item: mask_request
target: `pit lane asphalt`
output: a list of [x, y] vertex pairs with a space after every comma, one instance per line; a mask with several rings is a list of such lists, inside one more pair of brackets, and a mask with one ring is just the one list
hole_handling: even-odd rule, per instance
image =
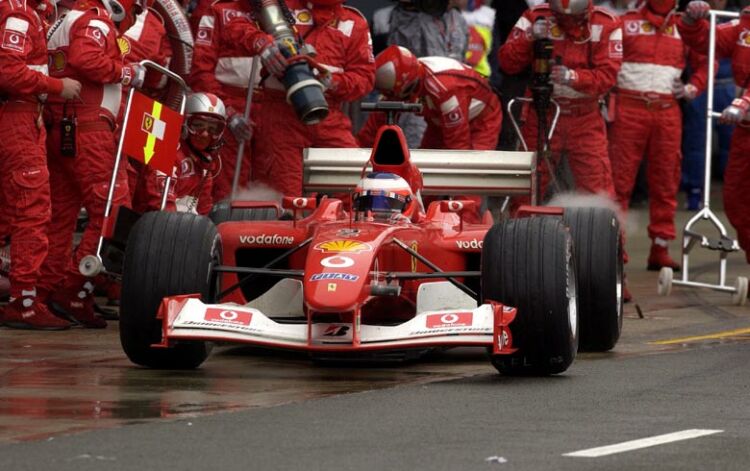
[[[116, 340], [116, 325], [104, 332], [35, 333], [0, 330], [0, 443], [0, 469], [196, 469], [200, 468], [251, 469], [610, 469], [748, 469], [750, 422], [750, 342], [750, 311], [732, 306], [726, 294], [678, 289], [669, 299], [654, 296], [655, 275], [638, 267], [645, 261], [646, 240], [630, 237], [630, 283], [645, 319], [638, 316], [634, 304], [627, 306], [623, 337], [613, 353], [581, 355], [565, 375], [548, 378], [504, 378], [495, 374], [482, 354], [460, 349], [419, 363], [392, 368], [320, 368], [295, 355], [266, 355], [247, 349], [221, 349], [197, 372], [158, 372], [132, 368], [122, 357]], [[724, 430], [714, 435], [598, 458], [563, 457], [565, 453], [688, 429]], [[730, 277], [748, 271], [737, 254], [730, 257]], [[708, 274], [710, 253], [696, 259], [697, 267]], [[502, 457], [506, 464], [484, 462], [491, 456]]]
[[[563, 376], [548, 378], [505, 378], [491, 373], [460, 380], [408, 386], [307, 401], [288, 405], [163, 423], [137, 425], [55, 439], [0, 447], [3, 469], [113, 470], [128, 469], [288, 469], [311, 470], [335, 469], [394, 470], [431, 469], [440, 470], [479, 469], [599, 470], [604, 469], [747, 470], [750, 439], [750, 405], [748, 398], [750, 344], [744, 344], [711, 345], [667, 355], [625, 357], [614, 360], [583, 359]], [[561, 455], [578, 450], [687, 429], [719, 429], [723, 433], [600, 458], [574, 458]], [[506, 459], [505, 465], [485, 462], [491, 455]]]

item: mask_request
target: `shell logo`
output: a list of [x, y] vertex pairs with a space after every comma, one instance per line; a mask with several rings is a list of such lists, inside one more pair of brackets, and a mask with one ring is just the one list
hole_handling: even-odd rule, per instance
[[646, 22], [644, 22], [641, 27], [644, 32], [651, 32], [653, 28], [653, 27], [650, 23]]
[[50, 59], [51, 65], [53, 69], [59, 71], [64, 69], [66, 62], [65, 54], [61, 51], [56, 51]]
[[552, 37], [557, 38], [562, 37], [562, 32], [561, 28], [557, 25], [555, 23], [550, 30], [550, 33]]
[[372, 246], [366, 243], [353, 240], [335, 240], [319, 243], [313, 248], [324, 253], [358, 253], [372, 250]]
[[117, 38], [117, 44], [122, 55], [124, 56], [130, 53], [131, 49], [131, 47], [129, 41], [124, 37], [121, 37]]
[[306, 10], [302, 10], [304, 11], [299, 12], [297, 16], [297, 20], [302, 23], [307, 23], [311, 21], [312, 17], [310, 12]]

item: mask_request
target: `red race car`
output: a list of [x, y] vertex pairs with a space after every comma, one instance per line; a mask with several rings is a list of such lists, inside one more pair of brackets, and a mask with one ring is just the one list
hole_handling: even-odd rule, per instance
[[[195, 368], [206, 359], [214, 342], [230, 342], [307, 351], [319, 359], [379, 355], [406, 357], [435, 348], [470, 346], [487, 348], [492, 364], [502, 373], [554, 374], [567, 370], [580, 346], [595, 350], [612, 349], [619, 336], [622, 319], [622, 262], [616, 214], [602, 208], [519, 207], [515, 217], [494, 223], [491, 214], [479, 207], [479, 198], [455, 195], [509, 196], [534, 194], [535, 154], [526, 152], [408, 150], [401, 129], [391, 124], [380, 129], [374, 149], [307, 149], [305, 160], [305, 191], [332, 196], [285, 198], [280, 206], [277, 202], [235, 202], [211, 219], [192, 214], [156, 212], [143, 215], [131, 232], [125, 255], [120, 320], [121, 343], [127, 356], [136, 364], [157, 368]], [[431, 195], [453, 195], [448, 201]]]

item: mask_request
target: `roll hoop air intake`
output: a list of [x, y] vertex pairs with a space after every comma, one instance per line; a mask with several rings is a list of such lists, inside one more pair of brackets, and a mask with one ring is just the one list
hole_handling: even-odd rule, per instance
[[[314, 76], [309, 65], [306, 61], [292, 61], [283, 76], [282, 82], [286, 90], [286, 99], [294, 109], [298, 118], [304, 123], [310, 125], [319, 123], [328, 115], [329, 109], [323, 91], [323, 86]], [[282, 0], [251, 0], [255, 17], [260, 25], [262, 30], [271, 35], [277, 43], [283, 44], [282, 53], [291, 59], [293, 55], [299, 54], [299, 45], [291, 25], [295, 20]]]

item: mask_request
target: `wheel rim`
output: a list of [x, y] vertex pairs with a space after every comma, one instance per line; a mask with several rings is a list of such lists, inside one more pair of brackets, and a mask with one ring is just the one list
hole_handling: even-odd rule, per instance
[[622, 318], [624, 307], [624, 268], [622, 252], [622, 245], [618, 235], [617, 265], [616, 278], [617, 313], [618, 322]]
[[214, 247], [208, 269], [207, 278], [208, 276], [208, 285], [209, 289], [207, 302], [218, 303], [220, 300], [216, 298], [221, 292], [221, 275], [218, 273], [213, 271], [214, 267], [221, 265], [222, 253], [220, 239], [218, 235], [217, 235], [214, 241]]
[[572, 244], [569, 242], [567, 252], [566, 275], [566, 290], [568, 298], [568, 316], [569, 324], [573, 336], [577, 338], [578, 328], [577, 297], [577, 285], [573, 263], [572, 248]]

